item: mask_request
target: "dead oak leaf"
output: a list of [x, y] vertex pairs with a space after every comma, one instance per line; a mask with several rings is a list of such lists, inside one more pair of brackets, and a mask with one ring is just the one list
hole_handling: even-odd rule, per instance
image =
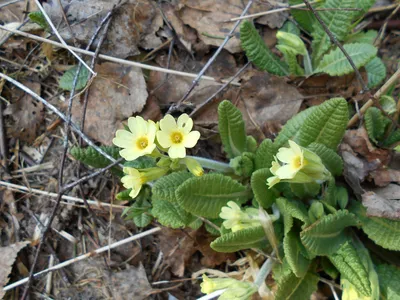
[[[148, 94], [144, 77], [141, 69], [113, 63], [103, 63], [95, 66], [95, 70], [98, 74], [90, 87], [90, 90], [85, 124], [85, 133], [94, 139], [106, 145], [110, 145], [117, 129], [122, 127], [121, 121], [126, 119], [132, 116], [132, 114], [141, 112], [146, 102]], [[79, 124], [83, 107], [83, 104], [75, 100], [72, 110], [73, 120]]]
[[400, 184], [400, 172], [399, 170], [387, 169], [377, 169], [379, 170], [372, 171], [370, 174], [373, 179], [375, 184], [380, 187], [384, 187], [393, 182]]
[[27, 242], [19, 242], [6, 247], [0, 247], [0, 299], [4, 299], [3, 298], [6, 292], [3, 289], [6, 285], [8, 283], [9, 279], [8, 277], [12, 270], [12, 265], [13, 265], [19, 251], [27, 245], [30, 243], [26, 241]]
[[[33, 142], [36, 137], [36, 132], [38, 128], [43, 120], [44, 116], [44, 108], [43, 104], [34, 100], [31, 96], [27, 94], [22, 91], [18, 90], [13, 95], [20, 98], [6, 108], [4, 112], [5, 115], [10, 115], [15, 122], [10, 129], [10, 133], [13, 137], [18, 138], [29, 143]], [[40, 95], [41, 85], [37, 82], [30, 82], [26, 81], [21, 83], [36, 93]]]
[[[367, 215], [377, 217], [386, 218], [394, 220], [400, 220], [400, 201], [387, 199], [383, 197], [379, 194], [379, 190], [375, 190], [375, 192], [370, 191], [363, 194], [362, 197], [362, 201], [363, 205], [367, 208]], [[397, 191], [398, 199], [400, 196], [400, 186], [397, 185]]]

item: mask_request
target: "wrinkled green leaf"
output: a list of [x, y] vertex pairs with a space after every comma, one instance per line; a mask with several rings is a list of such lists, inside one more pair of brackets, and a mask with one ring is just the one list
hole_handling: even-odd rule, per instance
[[255, 168], [256, 170], [266, 168], [270, 168], [273, 160], [274, 159], [273, 157], [276, 153], [277, 152], [276, 148], [273, 143], [270, 139], [264, 139], [258, 148], [256, 152], [255, 161]]
[[[77, 71], [78, 70], [78, 66], [73, 66], [73, 67], [66, 71], [62, 76], [59, 81], [59, 86], [61, 89], [71, 91], [73, 88], [74, 79]], [[86, 67], [82, 66], [79, 73], [76, 86], [76, 91], [83, 89], [86, 85], [88, 80], [89, 72]]]
[[176, 203], [177, 201], [175, 193], [176, 189], [183, 183], [190, 178], [194, 177], [190, 172], [184, 171], [179, 172], [175, 172], [168, 175], [162, 177], [155, 182], [152, 188], [153, 197], [171, 202]]
[[284, 224], [284, 234], [289, 233], [293, 225], [293, 217], [303, 222], [306, 227], [309, 223], [309, 220], [306, 208], [305, 208], [304, 204], [298, 201], [292, 201], [282, 197], [275, 200], [280, 212], [283, 216]]
[[189, 225], [191, 223], [196, 219], [193, 215], [187, 212], [183, 209], [177, 204], [164, 200], [160, 200], [153, 197], [152, 201], [153, 205], [152, 213], [162, 225], [173, 228], [182, 228]]
[[251, 181], [251, 185], [255, 198], [259, 204], [265, 209], [266, 209], [272, 206], [279, 194], [274, 188], [269, 189], [266, 183], [268, 178], [272, 175], [269, 169], [265, 168], [264, 169], [260, 169], [256, 171], [252, 174]]
[[313, 292], [317, 290], [317, 285], [319, 280], [318, 276], [312, 273], [308, 272], [305, 276], [301, 278], [297, 277], [294, 273], [289, 273], [288, 275], [284, 275], [278, 282], [278, 287], [277, 291], [275, 295], [275, 300], [291, 300], [310, 299]]
[[390, 124], [391, 121], [383, 115], [383, 114], [378, 108], [374, 107], [371, 107], [367, 109], [367, 110], [364, 117], [365, 119], [365, 126], [367, 130], [369, 138], [376, 144], [383, 139], [385, 132], [386, 127]]
[[400, 269], [396, 266], [384, 264], [379, 264], [376, 268], [379, 278], [379, 284], [381, 289], [381, 293], [384, 299], [391, 300], [400, 300], [400, 284], [399, 286], [400, 278]]
[[283, 245], [285, 256], [290, 266], [292, 271], [297, 277], [301, 278], [305, 276], [310, 266], [311, 261], [304, 256], [303, 256], [302, 252], [301, 248], [304, 247], [301, 242], [298, 233], [290, 232], [284, 236]]
[[368, 83], [368, 87], [370, 88], [374, 88], [378, 86], [386, 77], [386, 67], [382, 61], [379, 57], [375, 57], [365, 65], [366, 73], [367, 71]]
[[307, 148], [311, 151], [318, 155], [321, 159], [326, 168], [330, 171], [333, 176], [339, 176], [342, 174], [343, 170], [343, 161], [341, 157], [333, 150], [329, 148], [322, 144], [316, 143], [311, 143]]

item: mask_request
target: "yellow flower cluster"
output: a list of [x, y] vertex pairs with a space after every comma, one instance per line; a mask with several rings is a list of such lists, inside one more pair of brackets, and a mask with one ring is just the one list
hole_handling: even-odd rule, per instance
[[[170, 115], [167, 115], [157, 124], [150, 120], [146, 121], [140, 116], [128, 118], [128, 130], [117, 130], [116, 137], [112, 140], [114, 144], [122, 149], [119, 153], [126, 161], [132, 161], [144, 155], [150, 155], [155, 152], [158, 145], [161, 150], [168, 152], [170, 159], [184, 158], [184, 162], [190, 171], [197, 176], [203, 175], [203, 170], [197, 161], [191, 158], [186, 158], [186, 148], [193, 148], [196, 144], [200, 137], [199, 131], [192, 131], [193, 125], [193, 120], [186, 114], [182, 114], [177, 121]], [[158, 167], [145, 169], [140, 171], [134, 168], [126, 167], [123, 170], [126, 175], [120, 179], [124, 187], [131, 190], [130, 197], [135, 198], [139, 193], [142, 187], [145, 183], [159, 178], [167, 173], [168, 169]]]
[[186, 148], [193, 148], [196, 144], [200, 137], [199, 131], [192, 131], [193, 125], [193, 120], [187, 114], [183, 114], [178, 118], [177, 122], [172, 116], [168, 114], [159, 123], [159, 127], [151, 120], [145, 121], [141, 116], [128, 118], [128, 126], [129, 130], [118, 130], [113, 142], [117, 147], [124, 148], [120, 152], [121, 156], [128, 161], [132, 161], [143, 155], [151, 154], [155, 149], [157, 144], [167, 151], [170, 158], [184, 158], [186, 155]]
[[321, 183], [329, 178], [330, 174], [323, 164], [321, 158], [313, 152], [301, 147], [294, 142], [289, 140], [289, 148], [283, 147], [279, 149], [270, 169], [271, 173], [274, 175], [266, 180], [270, 188], [281, 181], [296, 183], [309, 183], [314, 182]]

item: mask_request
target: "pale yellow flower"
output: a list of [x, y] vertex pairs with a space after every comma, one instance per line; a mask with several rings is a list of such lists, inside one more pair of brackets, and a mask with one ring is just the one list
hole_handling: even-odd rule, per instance
[[126, 167], [122, 170], [126, 175], [121, 178], [121, 181], [123, 185], [126, 189], [132, 189], [129, 195], [130, 197], [134, 199], [139, 193], [142, 187], [142, 186], [146, 181], [146, 180], [142, 174], [136, 169], [134, 168]]
[[121, 156], [128, 161], [132, 161], [139, 157], [147, 154], [151, 154], [156, 147], [154, 142], [157, 128], [155, 123], [151, 120], [145, 121], [142, 117], [138, 116], [136, 117], [132, 117], [128, 119], [128, 126], [130, 131], [124, 130], [117, 130], [116, 135], [112, 142], [119, 147], [124, 149], [119, 152]]
[[160, 122], [160, 128], [161, 130], [157, 132], [157, 141], [163, 148], [168, 149], [168, 153], [171, 158], [184, 158], [186, 155], [186, 148], [193, 148], [196, 144], [200, 137], [200, 133], [197, 131], [191, 131], [193, 127], [193, 121], [187, 114], [183, 114], [178, 118], [177, 123], [172, 116], [168, 114]]
[[210, 278], [203, 274], [202, 277], [203, 281], [200, 285], [201, 289], [201, 292], [205, 294], [209, 294], [217, 290], [219, 290], [227, 288], [240, 282], [236, 280], [231, 278]]
[[226, 206], [222, 207], [221, 211], [219, 215], [220, 218], [224, 219], [223, 224], [225, 228], [230, 229], [234, 232], [244, 229], [261, 225], [258, 215], [258, 210], [254, 208], [246, 208], [243, 212], [238, 204], [233, 201], [229, 201]]
[[280, 167], [281, 168], [276, 169], [275, 174], [281, 179], [290, 179], [294, 177], [298, 171], [304, 167], [304, 154], [302, 150], [299, 145], [294, 142], [289, 140], [289, 144], [290, 148], [283, 148], [283, 147], [278, 150], [277, 157], [281, 162], [285, 163], [285, 165]]
[[[281, 181], [295, 183], [309, 183], [314, 182], [321, 183], [329, 178], [330, 174], [323, 164], [320, 157], [307, 149], [301, 147], [292, 141], [289, 141], [289, 148], [282, 147], [278, 151], [277, 156], [273, 162], [270, 171], [274, 175], [266, 180], [270, 188]], [[280, 164], [281, 161], [283, 165]]]

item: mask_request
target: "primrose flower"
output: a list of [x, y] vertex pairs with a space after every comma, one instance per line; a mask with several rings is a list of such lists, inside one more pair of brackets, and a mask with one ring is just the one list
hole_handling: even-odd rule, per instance
[[185, 157], [183, 161], [188, 169], [193, 175], [198, 176], [198, 177], [203, 175], [204, 174], [204, 170], [201, 165], [198, 161], [194, 159], [189, 157]]
[[187, 114], [183, 114], [178, 118], [177, 123], [172, 116], [168, 114], [160, 122], [160, 128], [161, 130], [157, 132], [157, 140], [161, 147], [168, 149], [168, 153], [171, 158], [184, 158], [186, 155], [186, 148], [193, 148], [196, 144], [200, 137], [200, 133], [197, 131], [191, 131], [193, 127], [193, 121]]
[[[284, 147], [280, 148], [270, 169], [271, 173], [275, 175], [267, 179], [268, 184], [270, 188], [281, 181], [296, 183], [309, 183], [314, 182], [321, 183], [329, 178], [330, 174], [323, 164], [319, 156], [312, 152], [306, 149], [301, 147], [292, 141], [289, 141], [289, 148]], [[282, 166], [279, 161], [283, 163]]]
[[126, 175], [121, 178], [121, 182], [126, 189], [132, 189], [128, 196], [134, 199], [139, 193], [143, 185], [144, 184], [150, 181], [156, 180], [164, 175], [168, 172], [168, 168], [161, 168], [155, 167], [153, 168], [143, 169], [142, 172], [134, 168], [128, 167], [123, 167], [123, 171]]
[[241, 209], [235, 202], [229, 201], [226, 206], [222, 207], [220, 215], [219, 213], [220, 218], [225, 219], [223, 223], [225, 228], [230, 229], [234, 232], [244, 229], [252, 227], [261, 225], [258, 214], [258, 210], [254, 208], [246, 208], [243, 212]]
[[239, 281], [235, 279], [231, 278], [209, 278], [203, 273], [203, 282], [200, 284], [202, 293], [209, 294], [214, 292], [218, 290], [227, 289], [218, 299], [233, 299], [242, 300], [249, 299], [250, 296], [257, 291], [257, 287], [252, 283]]
[[113, 140], [113, 144], [124, 149], [119, 152], [121, 156], [128, 161], [132, 161], [139, 157], [147, 154], [151, 154], [156, 147], [154, 142], [157, 128], [155, 123], [151, 120], [145, 121], [142, 117], [138, 116], [136, 117], [132, 117], [128, 119], [128, 126], [130, 131], [124, 130], [117, 130], [116, 136]]

